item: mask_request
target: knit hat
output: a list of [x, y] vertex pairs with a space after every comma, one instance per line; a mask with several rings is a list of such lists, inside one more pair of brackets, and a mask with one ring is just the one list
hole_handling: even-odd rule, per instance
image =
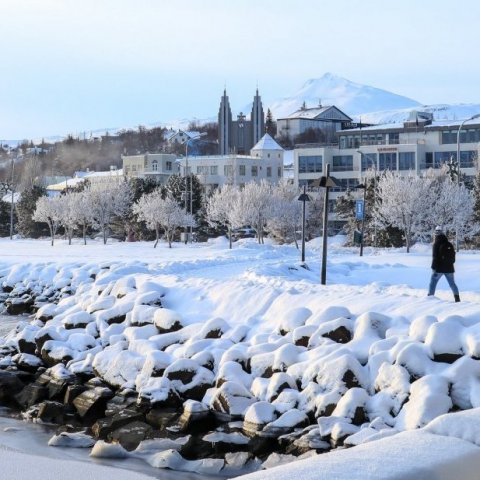
[[435, 235], [440, 235], [444, 234], [443, 228], [440, 226], [436, 226], [434, 231]]

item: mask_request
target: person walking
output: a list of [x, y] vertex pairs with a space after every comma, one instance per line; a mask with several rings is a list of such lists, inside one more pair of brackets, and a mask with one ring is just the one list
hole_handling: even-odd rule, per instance
[[442, 275], [444, 275], [454, 295], [455, 302], [460, 302], [459, 291], [454, 279], [455, 250], [452, 244], [447, 238], [441, 226], [437, 226], [434, 233], [435, 237], [432, 249], [432, 273], [429, 286], [428, 296], [434, 295], [435, 293], [436, 286]]

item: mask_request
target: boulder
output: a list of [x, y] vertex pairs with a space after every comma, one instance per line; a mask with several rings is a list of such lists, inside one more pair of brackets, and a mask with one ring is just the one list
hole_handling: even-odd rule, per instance
[[77, 396], [73, 401], [73, 405], [82, 419], [87, 422], [94, 421], [101, 417], [104, 417], [106, 408], [107, 401], [114, 395], [111, 389], [104, 387], [96, 387], [86, 390]]
[[0, 370], [0, 403], [4, 404], [9, 403], [15, 400], [16, 402], [15, 396], [24, 389], [25, 385], [24, 381], [22, 381], [22, 375], [17, 372], [6, 371], [4, 370]]
[[141, 421], [134, 421], [123, 426], [113, 431], [108, 437], [109, 440], [118, 443], [127, 450], [131, 451], [138, 447], [140, 442], [146, 439], [153, 438], [153, 428], [148, 424]]
[[63, 423], [65, 414], [65, 406], [61, 403], [53, 401], [43, 401], [39, 406], [37, 417], [40, 420], [45, 423], [52, 423], [59, 424]]
[[107, 439], [112, 432], [126, 425], [136, 421], [143, 422], [144, 418], [144, 414], [132, 409], [126, 409], [117, 413], [112, 416], [97, 420], [92, 427], [92, 431], [96, 439]]
[[18, 404], [24, 409], [28, 408], [48, 398], [48, 388], [42, 385], [37, 382], [35, 382], [24, 387], [15, 397]]

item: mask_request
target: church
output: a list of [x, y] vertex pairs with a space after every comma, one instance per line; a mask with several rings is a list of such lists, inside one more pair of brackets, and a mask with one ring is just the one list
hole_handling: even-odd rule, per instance
[[219, 150], [219, 155], [227, 155], [233, 153], [244, 155], [248, 155], [253, 146], [257, 144], [263, 136], [265, 131], [265, 124], [264, 113], [262, 103], [257, 89], [254, 98], [249, 121], [241, 111], [236, 120], [232, 120], [232, 114], [229, 102], [229, 98], [225, 89], [221, 99], [218, 117], [218, 128]]

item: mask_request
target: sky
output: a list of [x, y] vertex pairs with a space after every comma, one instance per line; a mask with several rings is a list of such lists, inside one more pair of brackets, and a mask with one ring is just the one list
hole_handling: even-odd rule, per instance
[[258, 86], [265, 107], [280, 98], [292, 95], [309, 79], [331, 72], [355, 82], [384, 89], [426, 104], [447, 103], [480, 103], [477, 23], [480, 16], [480, 2], [466, 0], [457, 6], [446, 0], [405, 0], [398, 2], [379, 0], [238, 0], [184, 0], [180, 2], [152, 0], [0, 0], [2, 72], [0, 76], [0, 139], [37, 138], [96, 130], [149, 125], [181, 119], [203, 119], [216, 117], [222, 92], [226, 86], [233, 110], [237, 113], [250, 103]]

